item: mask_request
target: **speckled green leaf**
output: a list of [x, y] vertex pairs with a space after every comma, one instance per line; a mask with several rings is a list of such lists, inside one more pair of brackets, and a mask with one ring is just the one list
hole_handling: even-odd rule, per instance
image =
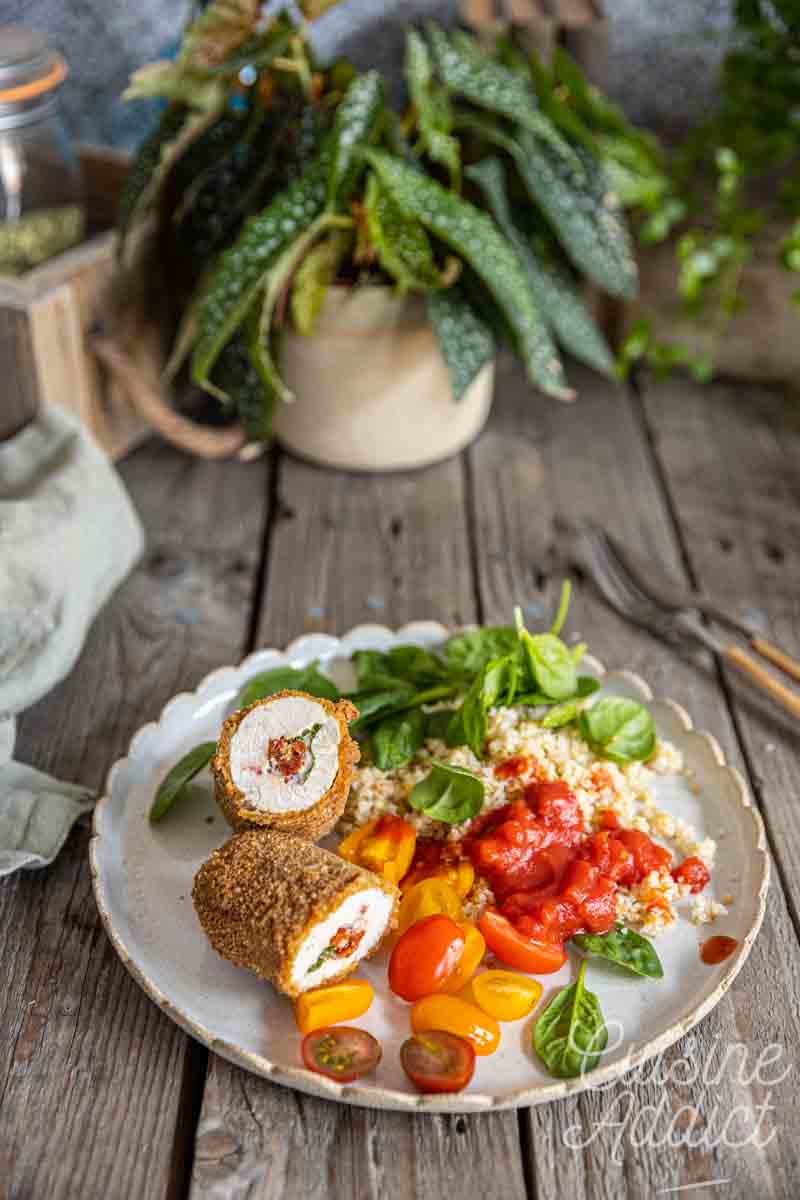
[[291, 311], [295, 327], [304, 337], [312, 334], [318, 316], [324, 302], [328, 287], [335, 279], [339, 268], [352, 244], [352, 233], [344, 230], [333, 230], [308, 253], [293, 276], [291, 296]]
[[469, 386], [482, 368], [494, 357], [495, 347], [492, 331], [469, 303], [463, 291], [457, 284], [449, 288], [431, 294], [427, 301], [428, 316], [446, 362], [451, 381], [454, 399], [460, 400]]
[[347, 207], [364, 165], [360, 150], [371, 141], [375, 134], [383, 106], [383, 82], [378, 72], [373, 70], [354, 78], [336, 112], [332, 137], [332, 156], [327, 188], [326, 207], [330, 209]]
[[468, 168], [466, 174], [482, 188], [497, 223], [516, 251], [544, 317], [562, 345], [579, 359], [608, 375], [613, 374], [613, 358], [605, 341], [576, 291], [568, 273], [563, 267], [541, 262], [514, 222], [506, 190], [505, 173], [501, 162], [496, 158], [482, 160]]
[[490, 110], [514, 121], [535, 134], [550, 145], [553, 151], [570, 163], [575, 171], [580, 172], [581, 165], [569, 143], [560, 135], [549, 119], [541, 112], [536, 95], [526, 81], [517, 74], [487, 57], [468, 56], [436, 25], [428, 23], [427, 30], [438, 72], [448, 89], [481, 108]]
[[383, 268], [395, 279], [400, 290], [428, 291], [439, 286], [440, 280], [429, 239], [421, 223], [415, 218], [408, 216], [394, 198], [391, 192], [382, 185], [375, 173], [370, 173], [364, 199], [370, 238]]
[[198, 313], [198, 335], [192, 358], [192, 377], [196, 383], [206, 387], [209, 374], [222, 348], [241, 324], [260, 291], [264, 289], [270, 271], [280, 256], [316, 219], [324, 206], [330, 159], [323, 153], [302, 176], [277, 196], [265, 210], [248, 221], [236, 242], [222, 254]]
[[576, 177], [550, 149], [523, 133], [517, 157], [518, 169], [529, 193], [548, 218], [564, 248], [575, 265], [609, 293], [631, 299], [637, 294], [637, 270], [632, 248], [618, 199], [610, 188], [600, 165], [583, 148], [575, 148], [584, 165], [584, 179]]
[[487, 287], [504, 314], [513, 332], [530, 380], [548, 394], [564, 399], [573, 398], [564, 379], [562, 365], [531, 292], [525, 275], [512, 248], [487, 215], [441, 186], [386, 154], [378, 151], [369, 151], [367, 157], [382, 181], [408, 215], [416, 218], [435, 236], [448, 244], [471, 266]]
[[630, 241], [618, 199], [609, 187], [600, 164], [583, 148], [573, 148], [583, 163], [584, 174], [580, 178], [571, 173], [559, 157], [525, 130], [512, 137], [489, 118], [475, 113], [458, 113], [458, 125], [471, 129], [510, 154], [529, 195], [547, 216], [567, 254], [576, 267], [613, 295], [634, 298], [637, 291], [637, 270]]
[[191, 111], [183, 105], [172, 105], [165, 110], [154, 130], [141, 144], [123, 185], [118, 212], [118, 227], [120, 235], [119, 254], [123, 251], [125, 237], [135, 218], [146, 205], [161, 163], [170, 146], [174, 144]]
[[215, 365], [212, 380], [219, 389], [230, 397], [249, 438], [255, 441], [267, 439], [271, 430], [271, 421], [274, 404], [274, 395], [263, 383], [252, 359], [242, 330], [238, 330], [232, 339], [223, 349]]
[[419, 34], [412, 30], [407, 34], [406, 45], [405, 72], [410, 98], [416, 110], [418, 127], [421, 144], [431, 159], [447, 168], [456, 179], [460, 170], [460, 154], [458, 141], [451, 135], [452, 118], [449, 101], [446, 94], [434, 88], [432, 63], [427, 45]]

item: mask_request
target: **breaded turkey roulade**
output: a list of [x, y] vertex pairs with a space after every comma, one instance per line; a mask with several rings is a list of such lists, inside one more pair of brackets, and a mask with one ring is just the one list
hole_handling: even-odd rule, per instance
[[224, 722], [211, 768], [215, 781], [215, 797], [231, 827], [267, 826], [316, 840], [331, 831], [343, 812], [355, 764], [359, 758], [358, 744], [349, 736], [348, 723], [358, 712], [348, 701], [333, 702], [287, 689], [235, 713]]
[[303, 839], [274, 830], [252, 829], [236, 833], [201, 866], [194, 878], [192, 900], [203, 928], [215, 951], [238, 966], [248, 968], [292, 998], [316, 986], [339, 980], [351, 973], [360, 961], [374, 952], [392, 925], [399, 897], [398, 889], [388, 882]]

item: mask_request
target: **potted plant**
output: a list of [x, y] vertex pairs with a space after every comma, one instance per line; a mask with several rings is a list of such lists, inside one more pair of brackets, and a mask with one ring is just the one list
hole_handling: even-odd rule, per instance
[[346, 62], [319, 69], [303, 34], [284, 14], [265, 24], [254, 0], [215, 0], [187, 30], [176, 62], [153, 64], [136, 73], [127, 96], [162, 96], [169, 102], [157, 128], [140, 150], [124, 195], [120, 225], [120, 253], [124, 262], [132, 229], [147, 215], [155, 218], [157, 255], [180, 321], [166, 376], [186, 362], [195, 383], [216, 397], [255, 442], [274, 433], [289, 447], [314, 460], [352, 469], [389, 469], [421, 465], [451, 455], [478, 433], [488, 413], [496, 347], [509, 342], [536, 388], [561, 400], [573, 399], [557, 346], [608, 374], [614, 362], [584, 295], [586, 280], [613, 296], [631, 297], [636, 289], [636, 268], [618, 197], [607, 182], [595, 133], [557, 100], [557, 89], [537, 62], [504, 39], [489, 53], [463, 31], [446, 32], [434, 25], [408, 33], [405, 64], [410, 106], [401, 116], [387, 106], [378, 72], [356, 73]]

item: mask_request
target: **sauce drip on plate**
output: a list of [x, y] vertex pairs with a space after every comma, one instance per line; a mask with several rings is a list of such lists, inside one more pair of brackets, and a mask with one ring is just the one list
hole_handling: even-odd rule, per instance
[[707, 965], [716, 965], [722, 962], [732, 955], [739, 944], [737, 939], [723, 935], [715, 935], [705, 940], [700, 947], [700, 957], [702, 962]]

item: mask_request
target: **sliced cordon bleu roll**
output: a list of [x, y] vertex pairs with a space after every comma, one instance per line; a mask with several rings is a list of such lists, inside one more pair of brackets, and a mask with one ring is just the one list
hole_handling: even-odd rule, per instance
[[235, 834], [201, 866], [194, 878], [192, 897], [201, 924], [215, 951], [236, 965], [250, 969], [290, 997], [348, 976], [361, 960], [375, 952], [394, 922], [400, 891], [390, 883], [301, 838], [270, 829], [248, 829]]
[[348, 723], [358, 712], [349, 701], [332, 702], [303, 692], [286, 690], [273, 695], [233, 714], [225, 721], [211, 765], [217, 801], [232, 827], [267, 826], [316, 840], [332, 830], [344, 810], [354, 765], [359, 760], [359, 745], [349, 736]]

